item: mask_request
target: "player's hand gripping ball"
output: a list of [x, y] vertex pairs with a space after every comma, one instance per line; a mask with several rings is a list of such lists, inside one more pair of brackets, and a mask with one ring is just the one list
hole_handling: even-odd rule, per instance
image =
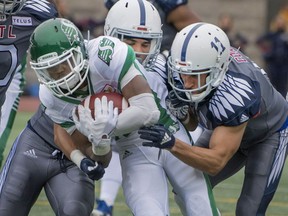
[[95, 155], [103, 155], [107, 154], [110, 150], [111, 138], [113, 135], [113, 131], [115, 130], [118, 118], [118, 114], [128, 107], [128, 103], [122, 95], [117, 93], [96, 93], [98, 94], [91, 95], [85, 98], [76, 108], [73, 112], [73, 119], [76, 127], [78, 131], [88, 138], [89, 141], [92, 145], [92, 150]]
[[[106, 96], [107, 98], [107, 102], [111, 101], [112, 99], [113, 103], [113, 106], [118, 108], [118, 114], [119, 114], [124, 110], [129, 107], [129, 105], [127, 101], [121, 94], [114, 92], [101, 92], [89, 96], [82, 101], [81, 103], [84, 107], [88, 107], [88, 104], [92, 116], [94, 120], [95, 118], [94, 114], [95, 112], [95, 102], [96, 98], [99, 98], [101, 100], [103, 96]], [[77, 107], [75, 112], [76, 112], [77, 117], [79, 117], [78, 114], [78, 107]]]

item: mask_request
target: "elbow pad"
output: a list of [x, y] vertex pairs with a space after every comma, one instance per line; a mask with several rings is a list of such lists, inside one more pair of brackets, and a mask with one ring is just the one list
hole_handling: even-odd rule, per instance
[[140, 127], [154, 124], [158, 122], [160, 116], [160, 112], [155, 101], [155, 99], [152, 93], [143, 93], [132, 97], [128, 100], [130, 106], [119, 114], [118, 121], [116, 126], [115, 135], [119, 136], [125, 134], [126, 134], [139, 129]]

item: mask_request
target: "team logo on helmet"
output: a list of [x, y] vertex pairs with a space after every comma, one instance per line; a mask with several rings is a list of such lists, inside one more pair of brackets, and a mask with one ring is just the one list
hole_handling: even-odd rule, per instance
[[61, 23], [61, 29], [66, 36], [70, 44], [71, 45], [75, 44], [74, 43], [79, 41], [80, 40], [78, 34], [76, 33], [78, 33], [76, 28], [75, 27], [73, 23], [67, 20], [62, 20]]

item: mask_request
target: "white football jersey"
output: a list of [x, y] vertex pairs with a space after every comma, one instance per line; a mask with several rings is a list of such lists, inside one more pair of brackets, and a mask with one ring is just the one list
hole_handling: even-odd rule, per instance
[[85, 97], [91, 94], [105, 91], [121, 93], [121, 89], [128, 83], [122, 83], [124, 76], [126, 81], [127, 79], [126, 75], [130, 67], [135, 67], [134, 74], [129, 73], [129, 80], [138, 75], [141, 74], [145, 76], [154, 94], [156, 102], [161, 113], [159, 123], [165, 124], [170, 130], [174, 132], [178, 130], [179, 126], [176, 120], [172, 115], [168, 114], [165, 103], [165, 99], [168, 93], [165, 82], [159, 74], [151, 71], [147, 72], [139, 62], [135, 59], [135, 55], [132, 48], [116, 38], [107, 36], [102, 36], [88, 42], [87, 46], [89, 58], [89, 66], [90, 68], [88, 78], [89, 84], [86, 90], [78, 90], [70, 97], [66, 97], [56, 98], [46, 86], [40, 85], [39, 95], [41, 102], [45, 107], [45, 112], [55, 123], [59, 124], [70, 133], [71, 133], [76, 129], [72, 117], [72, 112], [75, 106], [79, 104]]

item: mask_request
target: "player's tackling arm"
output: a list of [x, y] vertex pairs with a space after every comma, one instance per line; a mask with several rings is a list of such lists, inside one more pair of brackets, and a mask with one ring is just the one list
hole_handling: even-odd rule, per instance
[[180, 140], [176, 139], [175, 144], [171, 149], [171, 153], [181, 160], [187, 164], [203, 171], [211, 175], [216, 175], [220, 171], [221, 171], [226, 164], [231, 158], [238, 149], [240, 145], [242, 137], [244, 133], [247, 123], [240, 124], [242, 125], [232, 127], [220, 126], [214, 129], [209, 144], [209, 148], [206, 148], [188, 145]]

